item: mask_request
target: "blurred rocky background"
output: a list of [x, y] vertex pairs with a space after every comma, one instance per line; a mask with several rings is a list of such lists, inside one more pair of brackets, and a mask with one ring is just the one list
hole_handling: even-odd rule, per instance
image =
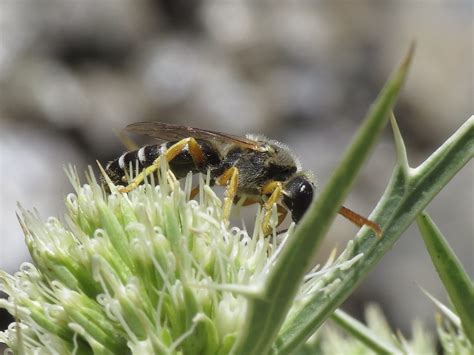
[[[44, 0], [1, 0], [0, 10], [0, 268], [12, 272], [29, 258], [15, 214], [18, 201], [27, 208], [37, 208], [43, 217], [62, 214], [63, 199], [71, 189], [63, 170], [64, 164], [73, 163], [81, 171], [98, 160], [104, 162], [119, 155], [124, 149], [115, 133], [129, 123], [146, 120], [166, 121], [240, 134], [256, 131], [285, 142], [300, 156], [304, 167], [315, 172], [320, 186], [324, 184], [372, 101], [413, 40], [418, 41], [415, 60], [396, 112], [412, 164], [416, 165], [433, 151], [474, 112], [473, 2], [469, 1], [341, 1], [149, 0], [64, 1]], [[410, 321], [415, 317], [433, 323], [434, 307], [420, 291], [419, 284], [442, 300], [445, 296], [416, 228], [410, 228], [364, 283], [347, 304], [353, 314], [359, 314], [366, 302], [380, 302], [393, 326], [408, 332]], [[428, 210], [447, 237], [468, 271], [474, 276], [473, 235], [474, 174], [471, 164], [432, 202]], [[364, 214], [369, 213], [384, 190], [394, 163], [394, 151], [391, 133], [388, 128], [374, 155], [361, 175], [346, 205]], [[342, 248], [357, 230], [342, 218], [338, 218], [321, 252], [321, 259], [335, 246]], [[6, 315], [1, 313], [0, 317], [6, 325]]]

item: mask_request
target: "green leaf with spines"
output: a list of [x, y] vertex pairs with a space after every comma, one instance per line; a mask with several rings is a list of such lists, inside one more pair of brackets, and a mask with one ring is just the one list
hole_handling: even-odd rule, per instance
[[362, 262], [349, 270], [341, 277], [341, 282], [327, 298], [321, 299], [315, 298], [311, 300], [294, 315], [292, 319], [287, 320], [273, 347], [273, 351], [279, 353], [287, 353], [299, 345], [317, 329], [354, 290], [368, 273], [391, 247], [416, 217], [463, 166], [469, 162], [474, 155], [474, 116], [471, 116], [445, 143], [417, 168], [411, 168], [406, 165], [408, 160], [405, 154], [406, 149], [394, 119], [392, 121], [397, 148], [398, 158], [398, 163], [394, 169], [389, 185], [370, 217], [381, 225], [384, 232], [383, 237], [379, 240], [373, 237], [373, 233], [365, 229], [361, 229], [355, 237], [356, 247], [353, 255], [364, 253]]
[[445, 287], [451, 301], [459, 316], [466, 335], [474, 345], [474, 285], [467, 274], [454, 252], [449, 245], [446, 239], [425, 211], [417, 217], [417, 224], [433, 263], [438, 274]]
[[373, 351], [377, 354], [394, 354], [399, 353], [399, 349], [395, 348], [394, 346], [383, 339], [371, 329], [346, 313], [340, 309], [337, 309], [333, 314], [331, 318], [334, 322]]
[[[269, 351], [278, 333], [296, 294], [305, 273], [310, 265], [312, 258], [334, 219], [357, 176], [363, 164], [369, 155], [384, 127], [406, 77], [413, 53], [415, 47], [411, 46], [409, 52], [399, 68], [387, 82], [368, 114], [322, 193], [309, 209], [273, 266], [262, 290], [261, 296], [248, 301], [246, 324], [243, 335], [239, 340], [234, 350], [235, 354], [264, 354]], [[312, 328], [310, 332], [298, 332], [296, 339], [286, 351], [294, 350], [295, 345], [300, 345], [314, 332]], [[285, 339], [279, 338], [273, 348], [277, 350]]]

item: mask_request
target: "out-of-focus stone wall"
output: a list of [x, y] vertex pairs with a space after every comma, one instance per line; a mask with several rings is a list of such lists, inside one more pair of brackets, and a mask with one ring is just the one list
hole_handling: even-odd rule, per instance
[[[412, 41], [417, 40], [416, 57], [396, 112], [413, 164], [419, 163], [473, 113], [473, 4], [469, 1], [366, 2], [297, 0], [291, 1], [108, 0], [104, 1], [5, 0], [0, 3], [0, 201], [0, 268], [13, 272], [28, 256], [15, 215], [17, 201], [27, 208], [37, 207], [43, 217], [62, 214], [62, 199], [71, 190], [61, 167], [72, 162], [81, 171], [97, 160], [108, 161], [124, 150], [114, 132], [132, 122], [150, 120], [173, 122], [235, 133], [260, 132], [288, 143], [301, 158], [304, 167], [314, 171], [321, 186], [325, 182], [373, 99]], [[357, 313], [367, 301], [381, 302], [395, 326], [406, 329], [414, 315], [432, 321], [433, 307], [420, 292], [418, 284], [443, 299], [443, 291], [416, 230], [411, 228], [347, 304]], [[454, 179], [428, 209], [472, 274], [474, 266], [472, 249], [473, 171], [471, 166]], [[346, 204], [363, 213], [369, 213], [384, 189], [394, 162], [393, 144], [388, 130]], [[320, 259], [335, 245], [343, 246], [357, 231], [344, 220], [338, 219], [321, 253]]]

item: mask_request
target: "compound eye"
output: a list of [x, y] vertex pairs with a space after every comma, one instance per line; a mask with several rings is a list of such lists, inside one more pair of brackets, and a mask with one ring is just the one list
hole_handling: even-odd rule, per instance
[[298, 192], [299, 195], [306, 195], [309, 193], [312, 197], [313, 191], [313, 189], [311, 184], [307, 181], [303, 181], [300, 185]]
[[309, 181], [307, 177], [303, 176], [298, 176], [293, 179], [289, 181], [285, 187], [285, 194], [283, 198], [283, 202], [287, 208], [291, 211], [293, 221], [298, 222], [303, 216], [310, 205], [313, 199], [314, 192], [314, 188], [313, 184]]

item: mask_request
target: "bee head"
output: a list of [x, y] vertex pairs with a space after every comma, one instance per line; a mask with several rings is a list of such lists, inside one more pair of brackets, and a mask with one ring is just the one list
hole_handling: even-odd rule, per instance
[[284, 184], [283, 190], [283, 197], [282, 202], [287, 209], [291, 212], [293, 221], [298, 222], [303, 216], [313, 200], [314, 195], [315, 185], [309, 176], [304, 174], [298, 174], [293, 177]]

